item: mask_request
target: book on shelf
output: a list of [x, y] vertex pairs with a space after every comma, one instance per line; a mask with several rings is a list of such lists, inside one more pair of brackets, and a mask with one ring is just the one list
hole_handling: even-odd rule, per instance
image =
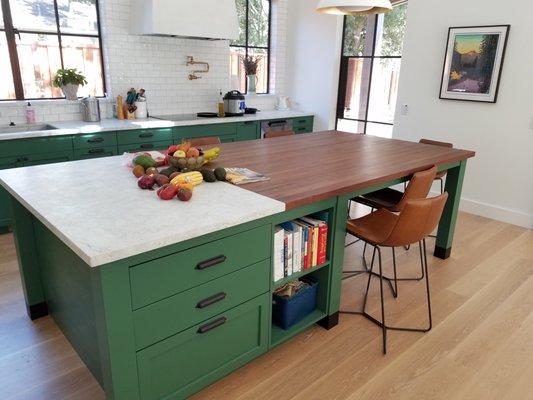
[[284, 263], [285, 257], [284, 250], [284, 230], [280, 226], [275, 228], [274, 236], [273, 255], [274, 281], [277, 281], [283, 278], [285, 273], [285, 268]]
[[317, 266], [325, 263], [327, 258], [328, 213], [317, 213], [310, 217], [303, 217], [295, 220], [282, 223], [275, 228], [274, 239], [274, 282], [283, 278], [291, 275]]

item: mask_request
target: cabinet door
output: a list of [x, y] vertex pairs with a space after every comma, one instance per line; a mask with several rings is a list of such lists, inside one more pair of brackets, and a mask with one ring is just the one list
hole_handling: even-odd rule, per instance
[[170, 141], [172, 140], [173, 128], [163, 128], [159, 129], [149, 129], [126, 131], [122, 131], [117, 133], [117, 140], [119, 145], [140, 144], [151, 142]]
[[104, 132], [100, 133], [88, 134], [73, 136], [73, 145], [74, 149], [78, 149], [99, 148], [106, 147], [117, 146], [117, 137], [115, 132]]
[[260, 135], [260, 123], [257, 121], [246, 121], [237, 123], [237, 141], [248, 140], [252, 140], [259, 139]]
[[184, 399], [206, 386], [265, 352], [267, 347], [269, 309], [271, 300], [271, 295], [267, 293], [232, 309], [160, 342], [137, 353], [139, 383], [142, 399]]
[[[185, 139], [216, 136], [220, 138], [222, 142], [225, 141], [234, 141], [235, 139], [237, 128], [237, 124], [233, 123], [219, 123], [217, 124], [187, 126], [183, 126], [174, 128], [174, 133], [173, 137], [175, 143], [181, 143]], [[232, 140], [225, 140], [225, 138], [232, 138]]]
[[24, 166], [31, 166], [63, 162], [69, 161], [73, 160], [73, 155], [72, 151], [61, 152], [40, 154], [24, 156], [23, 159]]
[[[0, 229], [4, 228], [10, 225], [11, 219], [11, 212], [9, 200], [9, 195], [7, 191], [0, 185]], [[4, 158], [0, 158], [0, 169], [5, 169], [14, 168], [22, 166], [22, 162], [16, 157], [8, 157]]]
[[117, 147], [94, 147], [96, 148], [76, 149], [74, 151], [74, 159], [79, 160], [97, 158], [117, 155]]
[[291, 121], [293, 121], [293, 129], [295, 133], [308, 133], [313, 132], [313, 128], [314, 118], [313, 116], [304, 116], [306, 117], [301, 117], [295, 118]]

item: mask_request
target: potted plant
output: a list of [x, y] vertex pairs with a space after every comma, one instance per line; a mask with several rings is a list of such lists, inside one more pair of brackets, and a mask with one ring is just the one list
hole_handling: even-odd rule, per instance
[[259, 65], [262, 59], [260, 56], [247, 56], [242, 58], [242, 61], [247, 78], [248, 82], [248, 93], [256, 93], [257, 76], [257, 72], [259, 68]]
[[67, 100], [77, 100], [77, 94], [79, 86], [84, 86], [87, 82], [85, 76], [80, 73], [75, 69], [58, 69], [52, 83], [54, 87], [60, 87]]

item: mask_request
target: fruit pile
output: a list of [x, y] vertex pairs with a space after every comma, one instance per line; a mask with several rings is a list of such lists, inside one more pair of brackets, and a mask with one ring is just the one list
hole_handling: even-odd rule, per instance
[[203, 151], [201, 148], [193, 147], [190, 142], [181, 143], [183, 144], [170, 146], [167, 152], [167, 160], [169, 165], [176, 167], [179, 171], [184, 172], [198, 170], [204, 165], [218, 157], [221, 150], [217, 147]]
[[[132, 161], [133, 167], [132, 171], [135, 177], [138, 178], [138, 187], [145, 190], [152, 190], [158, 186], [157, 194], [160, 199], [165, 200], [169, 200], [176, 198], [182, 201], [189, 201], [192, 196], [194, 187], [204, 182], [226, 181], [226, 169], [219, 167], [213, 170], [203, 166], [208, 162], [218, 157], [219, 151], [218, 147], [204, 152], [199, 149], [191, 147], [189, 143], [186, 153], [180, 146], [171, 146], [168, 150], [168, 154], [174, 154], [171, 156], [167, 155], [164, 161], [159, 162], [153, 159], [149, 153], [144, 153], [136, 156]], [[171, 162], [172, 157], [178, 160], [185, 160], [187, 166], [181, 169], [179, 165]], [[188, 162], [194, 158], [195, 170], [191, 170], [188, 166], [192, 166], [192, 162]], [[199, 170], [196, 170], [198, 164], [201, 164]], [[182, 153], [186, 155], [183, 158]]]

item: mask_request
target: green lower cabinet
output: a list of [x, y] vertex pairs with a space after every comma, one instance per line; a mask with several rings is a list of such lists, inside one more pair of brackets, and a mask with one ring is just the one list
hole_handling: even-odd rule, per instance
[[[5, 189], [0, 185], [0, 233], [4, 232], [11, 223], [11, 213], [9, 205], [10, 203], [10, 197]], [[0, 169], [7, 169], [19, 167], [23, 166], [22, 162], [20, 161], [18, 157], [2, 157], [0, 160]]]
[[158, 129], [148, 129], [127, 131], [117, 132], [117, 141], [119, 145], [150, 143], [168, 141], [172, 141], [173, 128], [162, 128]]
[[165, 150], [172, 144], [172, 140], [167, 141], [149, 142], [132, 144], [124, 145], [119, 145], [118, 150], [119, 155], [125, 152], [139, 152], [157, 150]]
[[139, 380], [141, 399], [184, 399], [202, 388], [228, 374], [266, 351], [268, 343], [269, 311], [271, 299], [270, 294], [266, 293], [258, 297], [143, 350], [137, 353]]
[[30, 155], [23, 157], [23, 162], [24, 166], [31, 166], [47, 164], [62, 162], [73, 161], [74, 157], [72, 150], [66, 151], [51, 153], [47, 153]]
[[313, 132], [314, 117], [312, 116], [307, 116], [305, 117], [301, 117], [295, 118], [292, 120], [293, 124], [293, 128], [294, 132], [298, 134], [301, 133], [308, 133]]
[[111, 156], [117, 155], [117, 149], [115, 145], [110, 147], [100, 147], [80, 149], [74, 149], [74, 160], [80, 160], [96, 158]]
[[256, 121], [246, 121], [237, 123], [237, 141], [250, 140], [260, 139], [260, 122]]

